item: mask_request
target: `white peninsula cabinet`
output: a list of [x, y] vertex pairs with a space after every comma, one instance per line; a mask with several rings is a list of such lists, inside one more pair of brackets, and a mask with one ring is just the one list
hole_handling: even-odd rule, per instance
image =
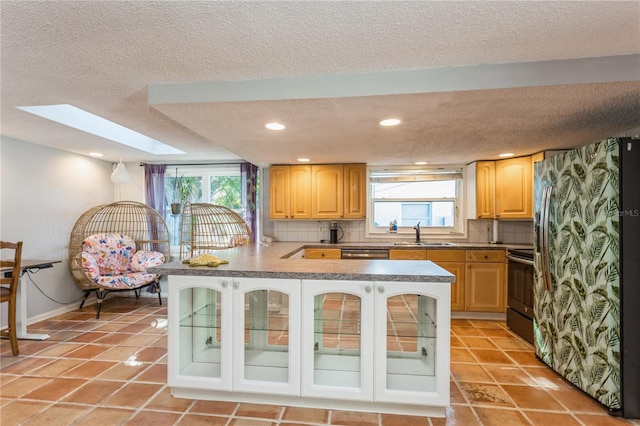
[[450, 282], [402, 282], [220, 277], [169, 275], [169, 303], [168, 380], [174, 396], [201, 399], [247, 402], [416, 415], [443, 416], [449, 403], [449, 376]]

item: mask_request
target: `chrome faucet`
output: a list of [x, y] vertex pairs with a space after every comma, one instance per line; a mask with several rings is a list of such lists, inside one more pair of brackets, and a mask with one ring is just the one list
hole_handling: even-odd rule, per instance
[[416, 238], [415, 242], [418, 243], [420, 242], [420, 223], [419, 221], [415, 227], [414, 225], [414, 229], [416, 232]]

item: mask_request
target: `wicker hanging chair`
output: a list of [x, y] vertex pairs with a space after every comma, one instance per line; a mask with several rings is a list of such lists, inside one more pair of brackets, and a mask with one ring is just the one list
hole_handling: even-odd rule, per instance
[[[83, 243], [88, 236], [111, 233], [128, 236], [135, 242], [136, 250], [154, 251], [162, 253], [168, 262], [170, 258], [170, 242], [168, 228], [162, 216], [154, 209], [144, 204], [132, 201], [120, 201], [90, 208], [77, 219], [71, 232], [69, 246], [69, 267], [74, 280], [81, 290], [85, 292], [85, 296], [80, 306], [81, 309], [90, 294], [95, 291], [98, 297], [97, 311], [99, 316], [100, 304], [106, 293], [119, 290], [104, 288], [99, 285], [86, 274], [82, 262]], [[136, 288], [129, 289], [134, 290], [137, 298], [141, 288], [152, 284], [156, 286], [160, 304], [161, 304], [159, 278], [155, 282]]]
[[187, 202], [184, 206], [182, 215], [181, 232], [180, 258], [184, 259], [217, 250], [252, 244], [253, 240], [250, 228], [241, 216], [226, 207], [207, 203], [193, 203]]

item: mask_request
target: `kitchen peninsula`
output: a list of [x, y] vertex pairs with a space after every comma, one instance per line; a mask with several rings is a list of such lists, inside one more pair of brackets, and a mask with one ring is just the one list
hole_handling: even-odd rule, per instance
[[230, 262], [216, 267], [193, 267], [176, 261], [149, 270], [168, 276], [168, 382], [175, 397], [393, 413], [444, 417], [449, 401], [450, 286], [456, 277], [430, 261], [354, 260], [312, 260], [292, 257], [305, 243], [275, 243], [222, 250], [213, 254]]

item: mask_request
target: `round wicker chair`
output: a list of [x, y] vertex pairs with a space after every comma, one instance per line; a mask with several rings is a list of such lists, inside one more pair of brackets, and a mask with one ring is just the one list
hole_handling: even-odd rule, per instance
[[180, 259], [184, 259], [217, 250], [252, 244], [253, 240], [250, 228], [241, 216], [226, 207], [207, 203], [193, 203], [187, 202], [184, 206], [182, 215], [181, 230]]
[[160, 293], [159, 276], [152, 282], [135, 288], [125, 289], [116, 289], [99, 285], [86, 274], [82, 259], [83, 243], [88, 237], [100, 234], [112, 233], [126, 235], [134, 241], [136, 250], [154, 251], [162, 253], [167, 262], [170, 258], [170, 242], [168, 228], [162, 216], [154, 209], [144, 204], [132, 201], [120, 201], [90, 208], [78, 218], [72, 230], [69, 245], [69, 266], [74, 281], [85, 294], [80, 306], [81, 309], [90, 294], [95, 291], [98, 299], [97, 312], [98, 318], [101, 304], [107, 293], [117, 291], [134, 291], [136, 296], [139, 297], [141, 288], [153, 285], [153, 289], [157, 291], [160, 304], [162, 304]]

